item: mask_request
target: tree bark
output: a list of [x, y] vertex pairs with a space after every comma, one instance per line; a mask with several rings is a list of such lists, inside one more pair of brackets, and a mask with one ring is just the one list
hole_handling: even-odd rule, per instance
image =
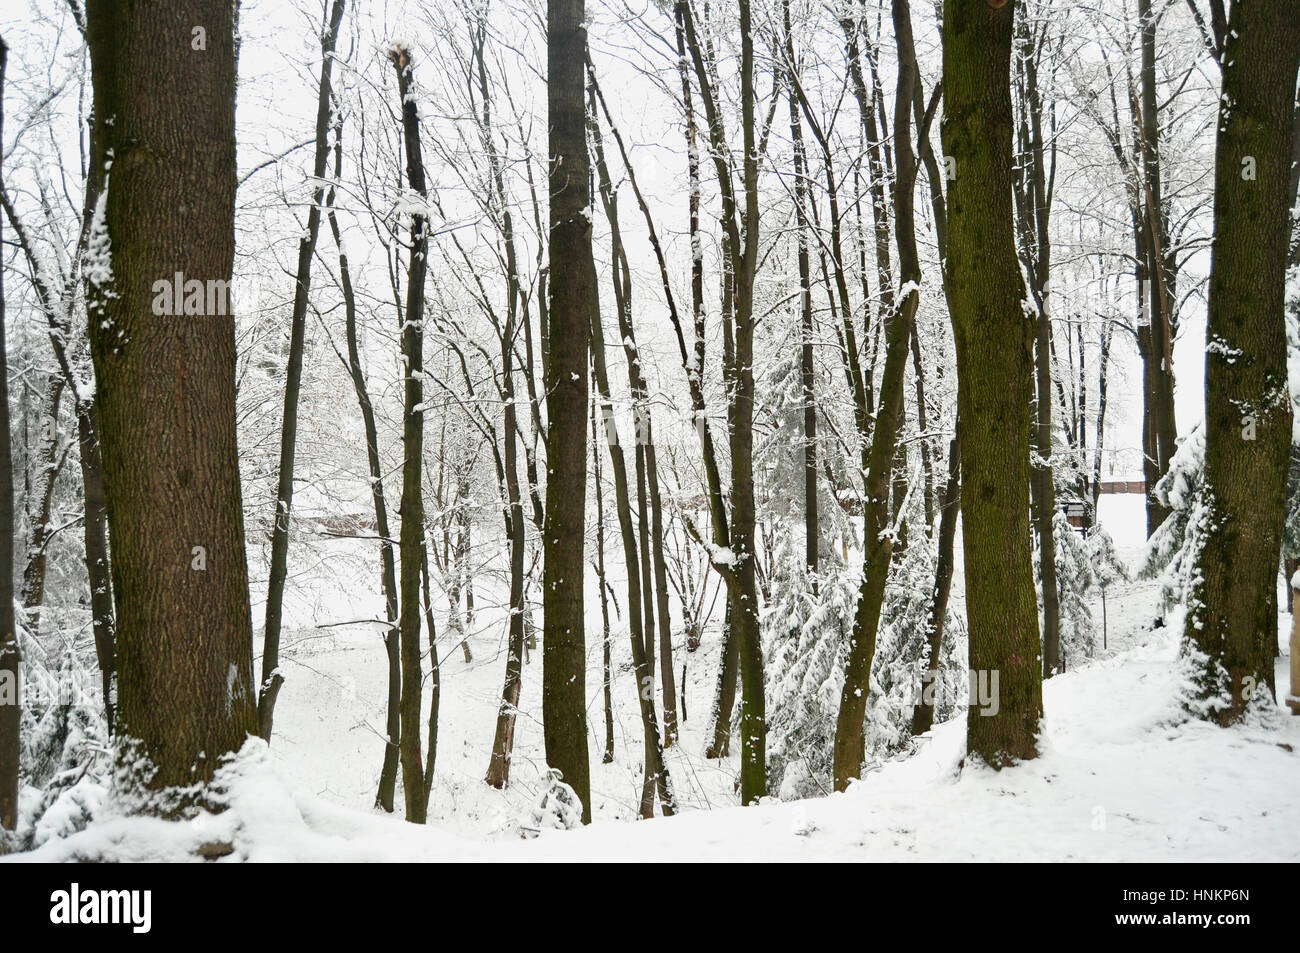
[[[157, 770], [124, 772], [119, 778], [125, 792], [170, 791], [171, 797], [141, 798], [134, 803], [143, 811], [167, 813], [199, 800], [223, 756], [238, 749], [257, 726], [251, 623], [235, 420], [235, 340], [228, 302], [234, 247], [236, 53], [234, 7], [218, 0], [190, 0], [169, 4], [123, 4], [94, 0], [86, 9], [95, 103], [91, 179], [99, 198], [91, 238], [89, 332], [96, 379], [108, 522], [113, 545], [112, 574], [117, 611], [118, 727], [124, 766], [145, 759]], [[199, 318], [154, 315], [155, 283], [177, 276], [207, 283], [208, 299]], [[203, 24], [207, 48], [196, 55], [177, 25]]]
[[1258, 691], [1274, 692], [1274, 655], [1277, 636], [1276, 595], [1292, 417], [1287, 381], [1284, 297], [1289, 225], [1287, 201], [1292, 155], [1290, 128], [1300, 53], [1300, 20], [1295, 3], [1259, 3], [1240, 0], [1232, 5], [1225, 49], [1215, 168], [1215, 206], [1206, 347], [1206, 485], [1211, 531], [1199, 556], [1184, 637], [1192, 653], [1205, 716], [1224, 725], [1241, 719]]
[[1022, 19], [1018, 33], [1019, 44], [1018, 69], [1021, 94], [1020, 149], [1027, 167], [1017, 176], [1015, 192], [1021, 226], [1021, 249], [1035, 311], [1035, 377], [1033, 459], [1031, 467], [1031, 499], [1035, 529], [1039, 543], [1039, 572], [1043, 610], [1043, 678], [1049, 677], [1061, 669], [1060, 634], [1060, 597], [1057, 580], [1054, 524], [1056, 507], [1052, 449], [1052, 328], [1049, 310], [1050, 257], [1051, 249], [1049, 228], [1051, 196], [1048, 183], [1048, 154], [1042, 131], [1042, 107], [1037, 72], [1040, 53], [1028, 26]]
[[612, 686], [611, 631], [604, 556], [605, 544], [604, 502], [598, 436], [595, 411], [596, 404], [593, 400], [590, 410], [592, 434], [593, 483], [595, 488], [596, 506], [596, 517], [597, 580], [599, 589], [602, 621], [602, 657], [604, 724], [605, 733], [602, 763], [612, 763], [614, 759], [614, 722], [612, 708]]
[[993, 671], [999, 674], [998, 713], [981, 715], [978, 705], [968, 708], [967, 752], [995, 766], [1013, 759], [1035, 757], [1042, 709], [1040, 646], [1029, 527], [1030, 402], [1034, 354], [1034, 324], [1023, 313], [1025, 292], [1016, 257], [1012, 200], [1012, 122], [1010, 63], [1014, 1], [996, 8], [986, 0], [952, 0], [944, 7], [943, 62], [945, 113], [942, 127], [944, 154], [956, 161], [956, 175], [949, 189], [946, 275], [958, 364], [958, 431], [961, 442], [961, 503], [971, 669], [991, 683]]
[[548, 62], [547, 87], [550, 179], [549, 356], [546, 371], [548, 425], [546, 510], [543, 538], [543, 723], [547, 764], [558, 771], [582, 802], [583, 823], [591, 823], [590, 774], [586, 735], [584, 577], [588, 340], [591, 303], [596, 295], [591, 243], [590, 190], [584, 75], [587, 47], [584, 0], [548, 0]]
[[960, 438], [954, 437], [950, 444], [947, 480], [942, 496], [939, 529], [939, 542], [934, 591], [927, 627], [927, 667], [921, 678], [921, 699], [914, 707], [911, 731], [914, 736], [930, 730], [933, 725], [935, 710], [934, 698], [942, 660], [941, 653], [947, 606], [950, 597], [954, 566], [954, 541], [961, 494], [960, 477]]
[[[400, 758], [407, 821], [414, 823], [426, 823], [427, 799], [420, 739], [422, 696], [420, 585], [424, 547], [422, 471], [423, 455], [423, 316], [429, 228], [427, 214], [418, 210], [411, 215], [411, 246], [405, 314], [401, 326], [401, 350], [404, 367], [403, 470], [400, 516], [399, 624], [401, 661]], [[388, 54], [397, 72], [408, 185], [418, 197], [428, 199], [420, 139], [419, 116], [412, 90], [414, 84], [410, 50], [398, 46]]]

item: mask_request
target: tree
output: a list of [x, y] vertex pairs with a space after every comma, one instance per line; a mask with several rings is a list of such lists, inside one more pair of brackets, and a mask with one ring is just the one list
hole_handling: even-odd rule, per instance
[[[896, 547], [901, 517], [891, 525], [889, 509], [889, 481], [894, 468], [897, 438], [903, 419], [904, 384], [912, 329], [919, 300], [920, 267], [914, 227], [914, 190], [917, 165], [911, 138], [914, 83], [918, 81], [915, 55], [902, 55], [912, 49], [910, 12], [907, 0], [893, 0], [893, 22], [900, 52], [894, 123], [896, 235], [903, 294], [886, 327], [886, 353], [876, 417], [863, 469], [865, 485], [863, 574], [856, 606], [836, 731], [834, 769], [836, 790], [844, 790], [852, 779], [859, 777], [864, 756], [864, 722], [870, 686], [870, 677], [888, 575]], [[859, 396], [858, 420], [864, 446], [866, 441], [866, 409]], [[848, 316], [847, 296], [844, 292], [846, 329]], [[929, 132], [923, 126], [918, 132], [923, 139]], [[828, 167], [831, 153], [826, 148]]]
[[[407, 821], [425, 823], [428, 796], [420, 740], [420, 718], [422, 697], [420, 583], [424, 557], [424, 513], [422, 479], [423, 449], [423, 340], [424, 298], [429, 242], [428, 212], [417, 210], [411, 214], [410, 256], [405, 314], [400, 322], [404, 388], [402, 491], [399, 512], [401, 521], [399, 543], [399, 621], [401, 660], [400, 756]], [[410, 50], [400, 45], [390, 49], [390, 58], [397, 72], [408, 186], [419, 199], [428, 201]]]
[[294, 469], [306, 318], [311, 288], [311, 273], [319, 231], [331, 124], [331, 77], [335, 47], [346, 0], [333, 0], [328, 26], [321, 33], [321, 61], [315, 134], [312, 202], [305, 231], [300, 239], [290, 326], [290, 343], [285, 375], [285, 388], [276, 507], [274, 515], [266, 611], [262, 673], [258, 696], [259, 734], [268, 742], [271, 736], [275, 703], [284, 678], [278, 670], [283, 598], [287, 574], [287, 561], [294, 478]]
[[[723, 279], [729, 290], [724, 305], [724, 340], [732, 343], [724, 359], [724, 375], [729, 391], [728, 412], [731, 483], [731, 509], [728, 526], [714, 510], [714, 542], [709, 557], [729, 588], [730, 638], [735, 639], [742, 690], [741, 804], [752, 804], [766, 793], [766, 727], [763, 667], [758, 610], [755, 492], [753, 468], [754, 366], [754, 286], [758, 263], [759, 227], [759, 150], [755, 104], [753, 35], [750, 3], [740, 0], [738, 7], [740, 39], [740, 100], [743, 149], [739, 200], [714, 80], [706, 63], [690, 4], [681, 4], [685, 35], [704, 107], [714, 164], [722, 199], [722, 222], [727, 272]], [[720, 542], [723, 532], [729, 532], [729, 545]]]
[[550, 216], [550, 298], [549, 359], [546, 369], [548, 431], [543, 586], [543, 725], [548, 766], [557, 769], [582, 802], [582, 822], [591, 821], [589, 769], [586, 732], [584, 580], [588, 332], [596, 292], [592, 262], [589, 165], [586, 137], [585, 81], [586, 39], [584, 0], [549, 0], [547, 97], [549, 122]]
[[1029, 530], [1029, 413], [1034, 361], [1035, 322], [1024, 313], [1025, 290], [1016, 256], [1012, 196], [1012, 113], [1009, 75], [1015, 3], [986, 0], [951, 0], [945, 5], [943, 30], [944, 154], [956, 170], [948, 195], [946, 278], [958, 363], [958, 429], [961, 457], [961, 503], [971, 670], [999, 675], [1000, 706], [996, 714], [983, 716], [975, 706], [968, 709], [967, 752], [997, 766], [1013, 759], [1035, 757], [1042, 706], [1039, 634]]
[[1143, 439], [1144, 443], [1144, 469], [1148, 491], [1147, 532], [1149, 538], [1168, 515], [1150, 491], [1166, 472], [1177, 446], [1172, 349], [1176, 325], [1174, 285], [1176, 267], [1169, 232], [1169, 207], [1162, 194], [1159, 115], [1156, 81], [1155, 48], [1158, 12], [1153, 10], [1151, 0], [1137, 0], [1141, 34], [1140, 102], [1132, 104], [1142, 156], [1141, 216], [1136, 233], [1139, 255], [1139, 294], [1143, 296], [1139, 326], [1139, 348], [1143, 361], [1144, 395]]
[[[251, 625], [235, 424], [235, 339], [228, 299], [234, 249], [236, 8], [219, 0], [184, 0], [162, 9], [158, 3], [123, 4], [94, 0], [86, 9], [94, 98], [91, 187], [98, 197], [87, 246], [88, 323], [96, 380], [117, 619], [118, 723], [124, 792], [171, 793], [134, 802], [142, 810], [169, 813], [199, 798], [224, 755], [237, 750], [256, 728]], [[187, 316], [158, 315], [152, 307], [162, 292], [185, 297]]]
[[1263, 3], [1240, 0], [1232, 5], [1224, 49], [1215, 174], [1215, 204], [1206, 347], [1205, 518], [1208, 529], [1197, 563], [1185, 631], [1185, 650], [1192, 663], [1197, 690], [1194, 706], [1203, 716], [1224, 724], [1239, 720], [1251, 706], [1252, 696], [1272, 698], [1277, 629], [1276, 593], [1293, 411], [1288, 397], [1284, 308], [1292, 153], [1292, 121], [1300, 53], [1300, 11], [1295, 3]]
[[[15, 830], [17, 819], [18, 801], [20, 705], [20, 655], [13, 608], [13, 577], [14, 501], [7, 361], [4, 324], [5, 312], [2, 269], [0, 269], [0, 403], [0, 537], [0, 830]], [[3, 132], [3, 98], [7, 45], [0, 38], [0, 132]]]
[[1017, 27], [1017, 78], [1019, 110], [1016, 139], [1022, 166], [1014, 180], [1020, 256], [1026, 273], [1035, 314], [1035, 389], [1033, 401], [1034, 436], [1032, 441], [1031, 494], [1034, 527], [1038, 543], [1043, 612], [1043, 675], [1049, 677], [1061, 669], [1060, 633], [1061, 615], [1054, 532], [1056, 518], [1055, 475], [1052, 463], [1053, 437], [1052, 406], [1052, 352], [1054, 347], [1049, 302], [1051, 259], [1050, 215], [1056, 175], [1056, 142], [1045, 142], [1043, 102], [1039, 84], [1039, 68], [1046, 55], [1046, 23], [1031, 25], [1023, 15]]

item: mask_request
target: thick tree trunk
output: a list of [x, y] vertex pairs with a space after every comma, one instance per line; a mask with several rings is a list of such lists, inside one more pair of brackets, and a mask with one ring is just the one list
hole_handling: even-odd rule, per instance
[[546, 382], [548, 424], [546, 526], [543, 536], [543, 723], [547, 764], [558, 771], [582, 802], [583, 823], [591, 823], [589, 764], [586, 733], [584, 579], [588, 339], [591, 304], [596, 295], [591, 243], [590, 192], [584, 77], [587, 43], [584, 0], [548, 0], [548, 101], [550, 186], [549, 349]]
[[1012, 206], [1012, 114], [1010, 88], [1010, 59], [1014, 1], [994, 9], [986, 0], [951, 0], [944, 7], [943, 48], [944, 103], [943, 152], [957, 163], [949, 193], [946, 277], [958, 362], [958, 431], [961, 442], [961, 503], [971, 670], [990, 684], [995, 671], [999, 680], [997, 713], [981, 714], [978, 705], [968, 709], [967, 741], [968, 753], [994, 765], [1035, 756], [1042, 709], [1040, 646], [1029, 527], [1030, 407], [1034, 352], [1034, 324], [1023, 315], [1025, 292], [1016, 256]]
[[[251, 624], [235, 423], [235, 339], [228, 299], [234, 249], [236, 45], [233, 6], [218, 0], [186, 0], [166, 6], [94, 1], [86, 8], [95, 102], [94, 156], [112, 158], [90, 169], [105, 234], [91, 236], [103, 256], [90, 267], [89, 331], [95, 371], [117, 618], [118, 724], [123, 764], [151, 763], [154, 770], [120, 777], [127, 792], [172, 790], [172, 796], [136, 800], [140, 809], [166, 813], [198, 800], [224, 755], [239, 748], [257, 727]], [[177, 277], [207, 284], [201, 318], [154, 314], [159, 281], [164, 287]], [[176, 32], [176, 24], [203, 24], [207, 48], [199, 55]]]
[[311, 285], [311, 273], [319, 231], [325, 176], [329, 154], [329, 132], [331, 124], [331, 79], [334, 50], [346, 0], [333, 0], [329, 25], [321, 35], [322, 58], [319, 78], [313, 173], [314, 188], [305, 231], [300, 239], [290, 329], [290, 343], [286, 366], [276, 510], [274, 515], [264, 634], [262, 668], [258, 699], [259, 735], [268, 742], [271, 737], [275, 704], [284, 679], [278, 669], [283, 599], [287, 575], [287, 560], [292, 504], [298, 416], [306, 319]]
[[1287, 204], [1292, 156], [1290, 128], [1300, 53], [1300, 20], [1295, 3], [1262, 3], [1240, 0], [1232, 5], [1225, 51], [1215, 170], [1215, 205], [1206, 348], [1206, 485], [1211, 531], [1200, 554], [1184, 634], [1196, 667], [1204, 715], [1224, 725], [1240, 719], [1259, 691], [1274, 692], [1274, 656], [1277, 634], [1276, 591], [1293, 412], [1288, 395], [1284, 298], [1289, 220]]
[[[429, 228], [427, 216], [418, 211], [411, 214], [411, 247], [405, 313], [401, 328], [404, 387], [402, 491], [399, 513], [401, 521], [400, 532], [399, 621], [401, 662], [400, 759], [407, 821], [414, 823], [426, 823], [427, 799], [421, 750], [422, 667], [420, 598], [421, 568], [424, 550], [422, 470], [423, 466], [423, 316]], [[410, 50], [395, 47], [389, 54], [397, 73], [408, 184], [414, 194], [427, 199], [427, 194]]]

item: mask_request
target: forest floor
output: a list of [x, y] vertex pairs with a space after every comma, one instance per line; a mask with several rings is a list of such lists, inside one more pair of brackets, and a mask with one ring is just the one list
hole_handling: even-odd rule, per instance
[[[1300, 804], [1290, 793], [1300, 772], [1300, 722], [1279, 705], [1276, 716], [1226, 730], [1187, 718], [1178, 706], [1177, 637], [1180, 614], [1154, 628], [1156, 584], [1135, 583], [1108, 593], [1108, 647], [1095, 659], [1044, 683], [1045, 725], [1039, 759], [1000, 771], [962, 765], [965, 715], [936, 727], [908, 758], [877, 764], [845, 794], [747, 809], [736, 807], [737, 759], [707, 760], [702, 754], [716, 672], [716, 631], [692, 654], [677, 646], [678, 675], [685, 658], [688, 718], [668, 758], [681, 815], [634, 824], [641, 787], [641, 732], [624, 628], [616, 627], [614, 651], [615, 760], [601, 764], [604, 726], [599, 643], [589, 647], [588, 689], [594, 825], [582, 830], [523, 837], [541, 787], [540, 651], [525, 665], [510, 784], [504, 791], [487, 787], [485, 777], [504, 671], [504, 624], [500, 610], [483, 610], [469, 638], [474, 660], [466, 664], [459, 649], [443, 648], [438, 754], [428, 828], [415, 828], [372, 807], [383, 747], [385, 659], [378, 631], [366, 624], [336, 625], [376, 615], [371, 560], [337, 540], [300, 567], [289, 608], [285, 683], [278, 706], [273, 746], [251, 741], [229, 773], [230, 810], [181, 823], [113, 816], [109, 808], [81, 834], [48, 840], [27, 859], [193, 860], [201, 844], [233, 844], [233, 860], [1089, 860], [1296, 860]], [[1140, 499], [1109, 502], [1102, 518], [1129, 559], [1140, 544]], [[1278, 659], [1278, 687], [1286, 693], [1286, 655]]]

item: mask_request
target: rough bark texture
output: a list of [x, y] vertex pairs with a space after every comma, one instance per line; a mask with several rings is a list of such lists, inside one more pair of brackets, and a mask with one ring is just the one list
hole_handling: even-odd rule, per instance
[[[235, 423], [235, 340], [228, 293], [234, 249], [236, 47], [233, 5], [219, 0], [125, 4], [96, 0], [86, 7], [94, 92], [94, 133], [92, 187], [102, 188], [91, 244], [89, 331], [96, 377], [108, 521], [113, 544], [112, 576], [117, 609], [118, 726], [124, 755], [148, 758], [156, 771], [122, 773], [125, 790], [160, 789], [209, 781], [222, 756], [239, 748], [256, 727], [251, 625]], [[154, 283], [176, 275], [213, 284], [217, 314], [178, 317], [153, 315]], [[195, 23], [206, 27], [206, 50], [192, 51], [189, 31]], [[171, 810], [178, 799], [140, 801], [141, 809]], [[190, 787], [178, 800], [191, 800], [199, 793]]]
[[1206, 481], [1210, 530], [1200, 556], [1185, 629], [1188, 646], [1194, 648], [1205, 714], [1222, 724], [1237, 720], [1266, 685], [1272, 695], [1277, 627], [1275, 600], [1292, 418], [1287, 382], [1284, 288], [1287, 252], [1291, 143], [1290, 129], [1300, 48], [1300, 3], [1240, 0], [1232, 5], [1226, 42], [1215, 170], [1215, 208], [1206, 351]]
[[548, 466], [543, 551], [543, 725], [548, 766], [558, 770], [582, 802], [584, 824], [591, 821], [589, 765], [586, 735], [584, 577], [588, 339], [591, 303], [596, 294], [592, 264], [589, 161], [587, 149], [584, 69], [586, 57], [585, 3], [581, 0], [548, 0], [548, 99], [550, 183], [549, 354], [546, 371], [548, 426]]
[[1035, 327], [1023, 308], [1025, 292], [1016, 257], [1012, 208], [1012, 116], [1009, 75], [1014, 2], [996, 8], [987, 0], [952, 0], [945, 4], [943, 37], [944, 117], [942, 129], [944, 154], [956, 161], [956, 175], [949, 192], [946, 276], [958, 365], [958, 427], [961, 443], [961, 503], [971, 669], [999, 675], [999, 708], [996, 715], [983, 715], [972, 705], [968, 715], [968, 752], [994, 765], [1035, 756], [1042, 705], [1038, 622], [1029, 533], [1029, 434]]

